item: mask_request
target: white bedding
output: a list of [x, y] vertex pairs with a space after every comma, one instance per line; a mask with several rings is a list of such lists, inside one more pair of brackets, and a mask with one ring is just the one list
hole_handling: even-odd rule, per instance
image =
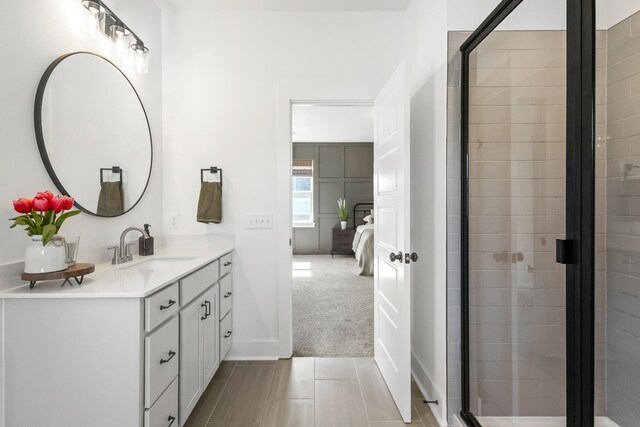
[[365, 224], [357, 227], [356, 230], [354, 237], [352, 248], [353, 251], [356, 252], [360, 243], [363, 233], [366, 230], [373, 230], [375, 225], [371, 224]]
[[373, 276], [374, 258], [374, 224], [365, 224], [357, 227], [353, 243], [353, 250], [355, 253], [355, 257], [361, 270], [360, 275], [367, 276]]

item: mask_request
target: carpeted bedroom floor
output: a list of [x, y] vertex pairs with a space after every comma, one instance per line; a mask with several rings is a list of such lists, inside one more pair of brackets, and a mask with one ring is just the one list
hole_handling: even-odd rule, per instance
[[332, 259], [330, 255], [295, 255], [293, 263], [293, 356], [338, 357], [342, 356], [359, 357], [374, 356], [374, 302], [373, 277], [361, 277], [355, 259], [349, 256], [336, 256]]

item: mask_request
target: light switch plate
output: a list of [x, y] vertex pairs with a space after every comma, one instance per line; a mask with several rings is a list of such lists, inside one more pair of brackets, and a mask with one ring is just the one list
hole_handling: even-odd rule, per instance
[[251, 229], [269, 229], [273, 228], [273, 214], [246, 214], [246, 228]]

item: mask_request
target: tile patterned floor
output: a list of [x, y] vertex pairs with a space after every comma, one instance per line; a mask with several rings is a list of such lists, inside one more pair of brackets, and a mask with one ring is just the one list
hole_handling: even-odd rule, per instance
[[[407, 425], [403, 423], [379, 371], [372, 358], [293, 358], [275, 361], [223, 362], [210, 385], [193, 411], [184, 427], [357, 427], [399, 427]], [[429, 408], [422, 401], [423, 397], [414, 382], [412, 388], [412, 423], [408, 426], [435, 427], [439, 426]]]

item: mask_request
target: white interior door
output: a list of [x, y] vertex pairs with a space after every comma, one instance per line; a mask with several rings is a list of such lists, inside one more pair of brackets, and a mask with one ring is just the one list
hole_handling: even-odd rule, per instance
[[411, 316], [411, 261], [408, 256], [411, 250], [410, 231], [410, 173], [409, 120], [410, 98], [406, 65], [403, 61], [375, 100], [374, 169], [375, 235], [375, 360], [405, 422], [411, 422]]

